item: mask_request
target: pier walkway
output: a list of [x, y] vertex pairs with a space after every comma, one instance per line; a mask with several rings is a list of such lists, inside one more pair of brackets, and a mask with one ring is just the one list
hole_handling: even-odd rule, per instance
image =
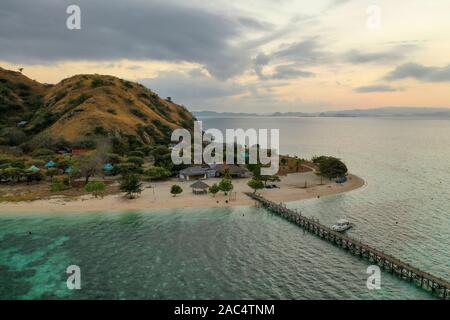
[[319, 223], [319, 221], [312, 218], [306, 217], [296, 210], [288, 209], [284, 204], [278, 204], [266, 199], [260, 195], [253, 193], [246, 193], [246, 195], [252, 198], [265, 208], [325, 240], [332, 243], [349, 252], [379, 266], [384, 270], [403, 279], [416, 284], [416, 285], [429, 291], [433, 294], [445, 300], [450, 298], [450, 283], [447, 281], [432, 275], [381, 251], [343, 234], [335, 231], [328, 227]]

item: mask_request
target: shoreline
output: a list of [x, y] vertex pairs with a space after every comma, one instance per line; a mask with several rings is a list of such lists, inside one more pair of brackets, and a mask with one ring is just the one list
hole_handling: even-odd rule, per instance
[[[90, 195], [80, 197], [76, 199], [55, 198], [44, 200], [37, 200], [25, 202], [0, 202], [0, 214], [17, 213], [77, 213], [100, 212], [113, 212], [135, 210], [158, 209], [201, 208], [222, 208], [240, 206], [253, 205], [254, 201], [243, 193], [252, 191], [247, 185], [248, 179], [233, 179], [234, 189], [231, 195], [226, 196], [221, 192], [214, 197], [210, 194], [204, 195], [194, 195], [188, 187], [195, 181], [168, 181], [152, 183], [153, 188], [145, 188], [141, 195], [134, 199], [129, 200], [121, 194], [110, 195], [97, 199]], [[273, 202], [291, 202], [340, 194], [359, 189], [367, 184], [363, 179], [350, 173], [349, 180], [341, 185], [334, 182], [324, 181], [324, 185], [319, 185], [320, 179], [312, 173], [296, 173], [281, 177], [280, 189], [264, 189], [257, 192]], [[179, 184], [183, 189], [183, 193], [175, 197], [169, 194], [171, 184]], [[205, 181], [209, 186], [221, 180], [212, 178]], [[304, 189], [305, 180], [309, 187]]]

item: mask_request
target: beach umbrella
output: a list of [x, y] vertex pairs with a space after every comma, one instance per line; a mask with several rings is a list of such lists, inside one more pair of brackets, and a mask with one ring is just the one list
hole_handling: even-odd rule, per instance
[[51, 168], [55, 166], [56, 165], [55, 162], [54, 162], [51, 160], [49, 161], [45, 164], [46, 169], [47, 168]]
[[37, 166], [33, 165], [27, 170], [34, 171], [35, 172], [40, 170]]
[[111, 163], [108, 163], [104, 164], [103, 168], [105, 171], [109, 171], [113, 170], [113, 165]]

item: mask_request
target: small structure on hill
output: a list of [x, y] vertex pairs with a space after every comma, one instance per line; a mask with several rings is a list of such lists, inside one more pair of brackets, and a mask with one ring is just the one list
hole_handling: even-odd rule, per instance
[[71, 151], [72, 155], [75, 156], [79, 156], [93, 151], [96, 149], [90, 148], [73, 148]]
[[114, 168], [112, 164], [111, 163], [107, 163], [103, 165], [103, 170], [108, 172], [113, 170]]
[[200, 195], [207, 194], [207, 191], [209, 187], [209, 185], [202, 181], [198, 180], [190, 186], [192, 188], [192, 192], [195, 194]]
[[45, 164], [46, 169], [47, 168], [52, 168], [56, 166], [55, 162], [51, 160], [49, 161]]

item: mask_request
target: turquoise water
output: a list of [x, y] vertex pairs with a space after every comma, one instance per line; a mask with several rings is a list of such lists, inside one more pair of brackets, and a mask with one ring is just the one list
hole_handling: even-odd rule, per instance
[[[366, 286], [368, 264], [313, 236], [262, 209], [250, 207], [238, 207], [227, 209], [199, 209], [157, 210], [121, 213], [0, 215], [0, 298], [27, 299], [136, 299], [409, 299], [433, 299], [428, 293], [386, 273], [382, 273], [381, 290], [369, 291]], [[221, 129], [239, 127], [281, 128], [282, 152], [307, 157], [318, 154], [334, 154], [344, 159], [353, 173], [360, 175], [369, 183], [364, 188], [345, 194], [291, 203], [289, 207], [300, 208], [306, 215], [318, 217], [323, 223], [331, 224], [344, 215], [357, 225], [349, 234], [445, 279], [450, 279], [450, 169], [450, 122], [441, 120], [282, 118], [264, 119], [206, 119], [204, 125]], [[70, 265], [78, 265], [81, 269], [81, 290], [67, 290], [65, 269]]]

